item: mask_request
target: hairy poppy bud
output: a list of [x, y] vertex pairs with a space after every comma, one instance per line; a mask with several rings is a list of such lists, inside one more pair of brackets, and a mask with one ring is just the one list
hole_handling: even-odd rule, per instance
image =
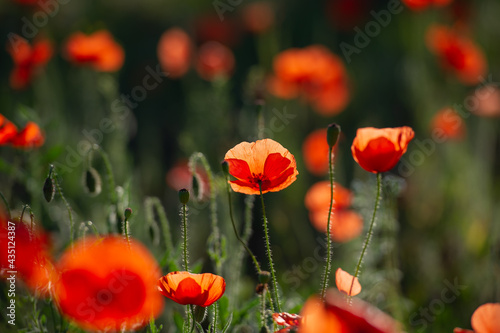
[[333, 147], [337, 143], [339, 135], [341, 131], [341, 129], [339, 125], [335, 123], [331, 123], [333, 124], [328, 125], [327, 130], [327, 140], [329, 147]]
[[194, 319], [199, 323], [203, 322], [206, 316], [206, 307], [198, 306], [195, 305], [194, 308]]
[[132, 209], [130, 208], [126, 208], [124, 214], [126, 220], [128, 220], [132, 214]]
[[88, 194], [92, 196], [96, 196], [100, 194], [101, 192], [101, 178], [99, 174], [95, 168], [91, 167], [89, 167], [86, 171], [84, 177], [84, 186]]
[[255, 291], [256, 291], [257, 294], [262, 295], [265, 290], [267, 289], [267, 284], [259, 283], [256, 287]]
[[53, 179], [49, 176], [50, 177], [47, 177], [44, 183], [43, 190], [44, 197], [47, 202], [49, 203], [53, 200], [55, 193], [55, 184]]
[[179, 199], [182, 204], [185, 205], [188, 203], [189, 199], [189, 192], [188, 190], [184, 188], [179, 191]]

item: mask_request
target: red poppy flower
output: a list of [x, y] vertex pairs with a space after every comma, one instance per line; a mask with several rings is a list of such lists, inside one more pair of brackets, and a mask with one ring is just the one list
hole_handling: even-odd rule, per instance
[[427, 34], [427, 40], [428, 48], [438, 57], [441, 64], [445, 69], [451, 72], [456, 76], [458, 80], [465, 84], [470, 85], [477, 84], [486, 73], [487, 67], [485, 57], [481, 49], [470, 39], [454, 30], [444, 26], [438, 25], [434, 25], [429, 28]]
[[332, 25], [341, 30], [349, 32], [358, 25], [363, 24], [369, 16], [371, 2], [368, 0], [330, 0], [326, 2], [326, 13]]
[[191, 40], [186, 32], [178, 28], [172, 28], [163, 33], [158, 44], [157, 54], [162, 68], [168, 73], [171, 78], [178, 78], [183, 76], [189, 69], [191, 63], [192, 51]]
[[[34, 229], [32, 233], [27, 225], [21, 222], [8, 222], [6, 217], [0, 212], [0, 271], [5, 273], [4, 277], [9, 277], [8, 271], [17, 271], [18, 276], [33, 293], [40, 296], [45, 297], [49, 296], [51, 284], [56, 278], [56, 272], [49, 253], [49, 246], [48, 237], [42, 230]], [[14, 257], [9, 256], [13, 252], [10, 252], [12, 248], [15, 249]], [[16, 245], [11, 248], [10, 245]]]
[[282, 312], [280, 313], [273, 313], [272, 316], [273, 320], [277, 325], [281, 326], [285, 326], [286, 327], [274, 333], [282, 333], [295, 332], [298, 328], [300, 324], [301, 318], [301, 316], [296, 314], [291, 314], [286, 312]]
[[199, 45], [207, 42], [214, 41], [230, 47], [236, 45], [241, 40], [240, 35], [239, 24], [229, 15], [224, 15], [224, 19], [221, 19], [219, 15], [215, 15], [212, 10], [210, 14], [204, 14], [196, 18], [194, 25], [196, 39]]
[[184, 305], [190, 304], [205, 307], [209, 306], [221, 298], [225, 291], [226, 284], [224, 279], [220, 276], [209, 273], [197, 274], [186, 272], [177, 272], [179, 271], [169, 273], [158, 280], [158, 289], [165, 297], [169, 298], [178, 303]]
[[360, 293], [362, 288], [357, 277], [355, 278], [350, 274], [344, 271], [340, 268], [338, 268], [335, 274], [335, 278], [337, 289], [341, 292], [346, 294], [349, 296], [354, 296]]
[[0, 145], [5, 145], [11, 142], [11, 141], [17, 134], [17, 128], [13, 123], [6, 119], [6, 117], [1, 114], [0, 115]]
[[271, 139], [263, 139], [252, 143], [242, 142], [231, 149], [226, 153], [225, 158], [229, 166], [229, 173], [237, 179], [229, 182], [233, 191], [248, 194], [260, 194], [259, 187], [259, 183], [263, 193], [279, 191], [287, 187], [296, 180], [298, 173], [294, 156], [286, 149], [277, 142]]
[[23, 89], [30, 83], [34, 76], [38, 74], [48, 62], [52, 56], [53, 52], [53, 48], [50, 42], [44, 38], [34, 42], [33, 46], [30, 45], [27, 40], [15, 34], [14, 37], [10, 38], [11, 41], [7, 47], [7, 50], [10, 54], [14, 63], [14, 67], [10, 75], [10, 84], [13, 89]]
[[464, 138], [466, 133], [466, 128], [465, 123], [461, 117], [451, 108], [446, 108], [441, 110], [432, 118], [431, 123], [431, 130], [440, 136], [444, 137], [448, 139], [456, 140], [460, 140]]
[[[331, 225], [330, 236], [335, 242], [344, 243], [358, 237], [362, 233], [364, 225], [362, 216], [354, 211], [345, 209], [343, 210], [334, 211], [331, 218]], [[324, 210], [310, 211], [309, 218], [315, 229], [326, 234], [327, 229], [328, 215], [328, 207]]]
[[414, 131], [409, 127], [404, 127], [379, 129], [370, 127], [358, 129], [356, 136], [351, 147], [352, 154], [354, 159], [361, 167], [367, 171], [375, 173], [385, 172], [390, 170], [395, 166], [407, 149], [408, 144], [414, 138]]
[[270, 2], [264, 1], [257, 1], [251, 3], [247, 5], [243, 8], [242, 19], [246, 30], [255, 34], [260, 34], [265, 32], [270, 29], [274, 23], [274, 18], [275, 14], [272, 6]]
[[196, 64], [196, 69], [199, 75], [204, 79], [210, 81], [218, 77], [229, 77], [234, 69], [235, 61], [232, 51], [227, 47], [215, 41], [205, 42], [199, 49]]
[[101, 30], [89, 35], [86, 35], [80, 32], [75, 33], [66, 41], [65, 52], [68, 60], [77, 65], [88, 65], [98, 71], [107, 72], [113, 72], [118, 70], [123, 66], [125, 56], [123, 48], [116, 42], [111, 34], [105, 30]]
[[294, 48], [286, 50], [276, 56], [273, 63], [274, 71], [274, 75], [268, 81], [268, 87], [271, 93], [281, 98], [287, 99], [294, 98], [300, 95], [307, 101], [312, 104], [314, 109], [319, 113], [326, 116], [331, 116], [337, 114], [343, 110], [349, 101], [350, 95], [348, 87], [348, 80], [346, 71], [342, 62], [339, 58], [324, 47], [319, 45], [315, 45], [302, 49], [298, 49]]
[[[189, 169], [188, 160], [182, 159], [175, 163], [173, 167], [167, 172], [166, 178], [166, 182], [168, 186], [177, 191], [183, 189], [187, 189], [190, 193], [194, 193], [193, 190], [193, 175]], [[210, 192], [210, 187], [207, 174], [204, 168], [197, 166], [194, 176], [198, 182], [198, 192], [194, 194], [196, 194], [199, 200], [203, 200], [208, 199]]]
[[88, 238], [74, 244], [72, 249], [66, 250], [58, 264], [60, 278], [55, 285], [55, 300], [61, 312], [85, 330], [109, 332], [135, 330], [147, 324], [151, 318], [159, 314], [163, 307], [163, 301], [156, 289], [156, 284], [160, 271], [158, 266], [154, 259], [145, 247], [136, 241], [131, 240], [130, 244], [121, 237], [110, 236], [102, 238]]
[[387, 333], [391, 333], [402, 332], [398, 324], [389, 316], [369, 304], [357, 299], [352, 299], [352, 305], [348, 304], [345, 300], [337, 291], [330, 289], [327, 293], [324, 303], [316, 296], [310, 298], [306, 303], [301, 311], [302, 321], [299, 327], [299, 333], [320, 333], [343, 332]]
[[447, 5], [453, 1], [454, 0], [403, 0], [401, 1], [411, 9], [416, 11], [423, 10], [431, 6], [442, 7]]
[[[306, 208], [311, 211], [324, 211], [326, 215], [329, 208], [330, 202], [330, 196], [331, 192], [330, 187], [330, 181], [321, 181], [312, 185], [306, 193], [305, 200], [304, 200]], [[333, 199], [333, 209], [342, 210], [347, 208], [351, 205], [352, 199], [352, 195], [351, 191], [347, 189], [338, 183], [334, 183]]]
[[[302, 146], [302, 152], [304, 160], [305, 165], [307, 169], [310, 173], [314, 175], [319, 176], [325, 175], [328, 171], [329, 165], [329, 146], [327, 142], [327, 129], [319, 129], [310, 133], [306, 138]], [[338, 146], [337, 143], [334, 147], [334, 157]]]
[[487, 303], [478, 307], [473, 314], [471, 319], [471, 323], [473, 331], [457, 328], [454, 329], [454, 333], [495, 333], [500, 332], [500, 303]]
[[14, 147], [23, 148], [39, 147], [43, 145], [45, 138], [39, 127], [36, 123], [32, 122], [28, 122], [23, 130], [20, 131], [12, 140], [12, 144]]

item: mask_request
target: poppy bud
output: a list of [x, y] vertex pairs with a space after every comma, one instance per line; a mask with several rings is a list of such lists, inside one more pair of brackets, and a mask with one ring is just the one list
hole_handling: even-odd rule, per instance
[[265, 284], [269, 282], [270, 276], [270, 272], [266, 271], [261, 271], [259, 274], [259, 282], [263, 284]]
[[126, 208], [124, 214], [126, 220], [130, 220], [129, 219], [132, 214], [132, 209], [130, 208]]
[[192, 190], [195, 198], [197, 199], [201, 198], [200, 187], [200, 183], [196, 175], [194, 174], [193, 173], [192, 182]]
[[225, 176], [229, 176], [229, 166], [228, 162], [224, 160], [221, 164], [222, 170]]
[[100, 194], [101, 190], [101, 178], [99, 174], [95, 168], [91, 167], [90, 167], [86, 170], [84, 178], [84, 186], [88, 194], [92, 196], [96, 196]]
[[195, 305], [194, 308], [194, 319], [199, 323], [203, 322], [206, 316], [206, 307], [198, 306]]
[[333, 124], [328, 125], [327, 130], [327, 140], [329, 147], [334, 147], [337, 142], [341, 129], [339, 125], [335, 123], [331, 123]]
[[55, 184], [53, 179], [50, 176], [46, 178], [43, 188], [43, 192], [45, 200], [49, 203], [53, 200], [55, 193]]
[[186, 189], [184, 188], [179, 191], [179, 199], [182, 204], [185, 205], [188, 203], [189, 199], [189, 191]]

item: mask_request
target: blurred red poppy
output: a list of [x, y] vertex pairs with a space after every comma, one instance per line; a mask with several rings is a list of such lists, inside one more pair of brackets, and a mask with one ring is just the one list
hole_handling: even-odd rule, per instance
[[454, 140], [460, 140], [464, 138], [466, 134], [466, 127], [465, 123], [458, 113], [451, 108], [446, 108], [441, 110], [432, 118], [431, 123], [431, 129], [434, 134], [439, 132], [439, 136]]
[[74, 244], [73, 248], [70, 248], [64, 252], [58, 264], [60, 278], [55, 285], [54, 298], [61, 312], [85, 330], [107, 332], [136, 330], [147, 324], [151, 318], [157, 316], [163, 308], [163, 301], [156, 288], [157, 280], [161, 273], [157, 264], [147, 249], [137, 241], [133, 240], [129, 243], [121, 237], [113, 236], [108, 236], [103, 238], [87, 238]]
[[166, 182], [168, 186], [177, 191], [183, 189], [187, 189], [191, 193], [197, 194], [197, 199], [201, 200], [208, 199], [210, 192], [210, 187], [207, 174], [204, 168], [197, 166], [194, 177], [196, 178], [198, 188], [196, 192], [193, 189], [193, 175], [189, 169], [188, 160], [182, 159], [177, 161], [174, 165], [167, 173], [166, 178]]
[[205, 14], [195, 19], [194, 25], [195, 33], [197, 42], [201, 44], [211, 41], [215, 41], [227, 46], [231, 47], [237, 44], [240, 40], [240, 35], [239, 24], [229, 15], [224, 16], [222, 20], [218, 15], [212, 14]]
[[368, 0], [329, 0], [325, 3], [327, 4], [326, 11], [331, 23], [340, 30], [350, 31], [358, 25], [364, 23], [371, 9], [371, 2]]
[[[329, 163], [329, 146], [327, 142], [327, 129], [319, 129], [310, 133], [306, 138], [303, 143], [302, 148], [302, 152], [304, 160], [305, 165], [308, 171], [312, 174], [316, 176], [320, 176], [324, 175], [328, 173]], [[334, 145], [334, 156], [335, 157], [338, 145]]]
[[367, 171], [375, 173], [385, 172], [390, 170], [395, 166], [407, 149], [409, 142], [414, 138], [414, 131], [408, 126], [395, 128], [385, 128], [379, 129], [371, 127], [363, 128], [358, 129], [356, 136], [351, 147], [352, 154], [354, 159], [361, 167]]
[[[333, 240], [337, 242], [347, 242], [359, 236], [363, 229], [363, 220], [361, 216], [348, 208], [351, 204], [352, 196], [351, 192], [343, 187], [339, 183], [334, 183], [334, 198], [333, 202], [330, 235]], [[309, 212], [309, 219], [316, 230], [325, 233], [327, 230], [328, 216], [328, 212], [330, 204], [330, 185], [329, 181], [322, 181], [314, 184], [307, 192], [305, 198], [305, 205]]]
[[456, 333], [495, 333], [500, 332], [500, 303], [487, 303], [478, 307], [474, 312], [471, 319], [471, 325], [474, 331], [459, 328], [455, 328], [453, 332]]
[[417, 11], [423, 10], [429, 7], [433, 6], [438, 7], [442, 7], [447, 5], [451, 3], [453, 0], [403, 0], [401, 1], [411, 9]]
[[470, 85], [477, 84], [486, 73], [487, 65], [485, 57], [481, 49], [470, 39], [454, 30], [442, 25], [433, 25], [428, 29], [426, 38], [428, 47], [438, 58], [442, 66], [447, 70], [451, 72], [456, 76], [458, 80], [465, 84]]
[[158, 44], [157, 53], [162, 68], [168, 73], [170, 78], [178, 78], [183, 76], [188, 71], [191, 64], [192, 50], [191, 40], [186, 32], [179, 28], [172, 28], [163, 33]]
[[19, 148], [27, 148], [38, 147], [42, 146], [45, 140], [45, 137], [41, 130], [37, 124], [33, 122], [28, 122], [25, 127], [25, 128], [20, 131], [12, 140], [12, 146]]
[[271, 3], [266, 1], [258, 1], [250, 3], [243, 8], [242, 17], [243, 23], [247, 31], [255, 34], [259, 34], [263, 33], [267, 31], [271, 28], [274, 23], [275, 15], [273, 7]]
[[346, 106], [350, 97], [350, 93], [348, 87], [348, 80], [346, 71], [339, 57], [330, 52], [327, 48], [319, 45], [315, 45], [302, 49], [289, 49], [282, 52], [275, 57], [273, 65], [274, 71], [274, 76], [270, 77], [268, 81], [268, 88], [272, 94], [278, 97], [286, 99], [294, 98], [300, 95], [307, 101], [312, 104], [314, 109], [319, 113], [325, 116], [331, 116], [340, 113]]
[[118, 71], [123, 65], [125, 56], [123, 48], [116, 42], [111, 34], [105, 30], [100, 30], [88, 35], [86, 35], [80, 32], [76, 32], [70, 36], [66, 43], [65, 50], [65, 54], [69, 61], [77, 65], [87, 65], [98, 71], [107, 72], [111, 72]]
[[356, 296], [361, 292], [362, 288], [357, 277], [355, 278], [350, 274], [338, 267], [335, 274], [335, 278], [337, 289], [341, 292], [350, 296]]
[[235, 63], [234, 57], [232, 51], [227, 47], [215, 41], [205, 42], [199, 49], [196, 64], [196, 70], [201, 77], [206, 80], [211, 81], [219, 77], [229, 77], [234, 69]]
[[209, 306], [221, 298], [225, 291], [226, 284], [224, 279], [220, 276], [209, 273], [197, 274], [186, 272], [177, 272], [179, 271], [169, 273], [158, 280], [158, 289], [165, 297], [169, 298], [178, 303], [184, 305], [190, 304], [205, 307]]
[[482, 117], [487, 117], [496, 118], [500, 117], [500, 89], [493, 85], [487, 85], [477, 89], [475, 95], [477, 104], [470, 110], [476, 115]]
[[5, 145], [10, 143], [13, 138], [17, 135], [17, 128], [13, 123], [6, 119], [6, 117], [1, 114], [0, 115], [0, 145]]
[[299, 327], [298, 333], [320, 333], [343, 332], [385, 333], [391, 333], [402, 332], [398, 324], [390, 317], [373, 306], [358, 299], [353, 299], [351, 304], [347, 303], [344, 298], [336, 290], [328, 290], [324, 303], [316, 296], [311, 297], [306, 303], [301, 311], [302, 321]]
[[41, 297], [48, 297], [50, 292], [51, 286], [57, 276], [50, 256], [48, 236], [42, 231], [35, 228], [32, 233], [29, 228], [24, 222], [9, 222], [4, 214], [0, 212], [0, 271], [6, 279], [9, 275], [9, 271], [16, 271], [18, 276], [32, 292]]
[[259, 186], [263, 193], [279, 191], [287, 187], [296, 180], [298, 173], [294, 156], [279, 143], [271, 139], [263, 139], [252, 143], [246, 142], [242, 142], [231, 149], [226, 153], [225, 158], [229, 166], [229, 173], [237, 179], [229, 182], [233, 191], [248, 194], [260, 194]]
[[13, 59], [14, 67], [10, 75], [10, 86], [14, 89], [22, 89], [26, 88], [33, 78], [35, 76], [44, 68], [52, 56], [53, 52], [52, 44], [46, 39], [40, 39], [34, 42], [32, 47], [27, 40], [17, 35], [13, 35], [13, 37], [9, 37], [10, 42], [7, 47], [7, 50]]

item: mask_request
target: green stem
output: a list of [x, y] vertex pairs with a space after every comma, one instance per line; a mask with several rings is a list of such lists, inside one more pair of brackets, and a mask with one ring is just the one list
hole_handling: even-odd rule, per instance
[[129, 222], [127, 218], [125, 218], [123, 222], [123, 235], [126, 239], [127, 242], [130, 248], [130, 239], [129, 226]]
[[332, 214], [334, 189], [333, 176], [333, 146], [330, 146], [329, 151], [329, 169], [330, 191], [330, 204], [328, 213], [326, 238], [327, 244], [327, 252], [326, 261], [321, 292], [321, 298], [324, 302], [326, 294], [326, 291], [328, 287], [329, 278], [331, 273], [332, 256], [331, 251], [332, 244], [331, 235], [331, 218]]
[[165, 250], [168, 255], [172, 254], [174, 251], [172, 238], [169, 223], [164, 209], [159, 199], [155, 197], [150, 197], [145, 199], [146, 216], [147, 220], [151, 223], [155, 223], [154, 214], [154, 210], [156, 210], [159, 221], [163, 232], [163, 236], [165, 244]]
[[231, 192], [229, 182], [229, 178], [230, 177], [226, 176], [226, 185], [228, 197], [228, 201], [230, 217], [232, 224], [234, 232], [237, 238], [243, 246], [252, 260], [259, 275], [261, 272], [261, 268], [256, 258], [252, 252], [248, 247], [246, 243], [240, 236], [237, 230], [234, 219], [232, 205]]
[[368, 247], [373, 232], [373, 228], [375, 223], [376, 215], [379, 205], [380, 201], [381, 193], [382, 173], [377, 173], [377, 191], [374, 210], [373, 213], [369, 229], [366, 237], [360, 257], [357, 265], [356, 270], [351, 283], [349, 294], [350, 295], [352, 291], [355, 279], [358, 277], [363, 258]]
[[188, 255], [187, 244], [188, 246], [187, 239], [187, 215], [186, 210], [187, 212], [186, 204], [182, 204], [182, 214], [183, 244], [183, 250], [184, 270], [188, 272]]
[[278, 290], [278, 285], [276, 279], [270, 244], [268, 232], [268, 225], [266, 214], [264, 201], [263, 196], [261, 183], [259, 181], [259, 189], [261, 200], [262, 209], [263, 217], [263, 224], [265, 236], [266, 243], [266, 247], [269, 263], [271, 273], [272, 277], [273, 286], [273, 290], [276, 306], [277, 312], [281, 312], [281, 309], [279, 301]]

